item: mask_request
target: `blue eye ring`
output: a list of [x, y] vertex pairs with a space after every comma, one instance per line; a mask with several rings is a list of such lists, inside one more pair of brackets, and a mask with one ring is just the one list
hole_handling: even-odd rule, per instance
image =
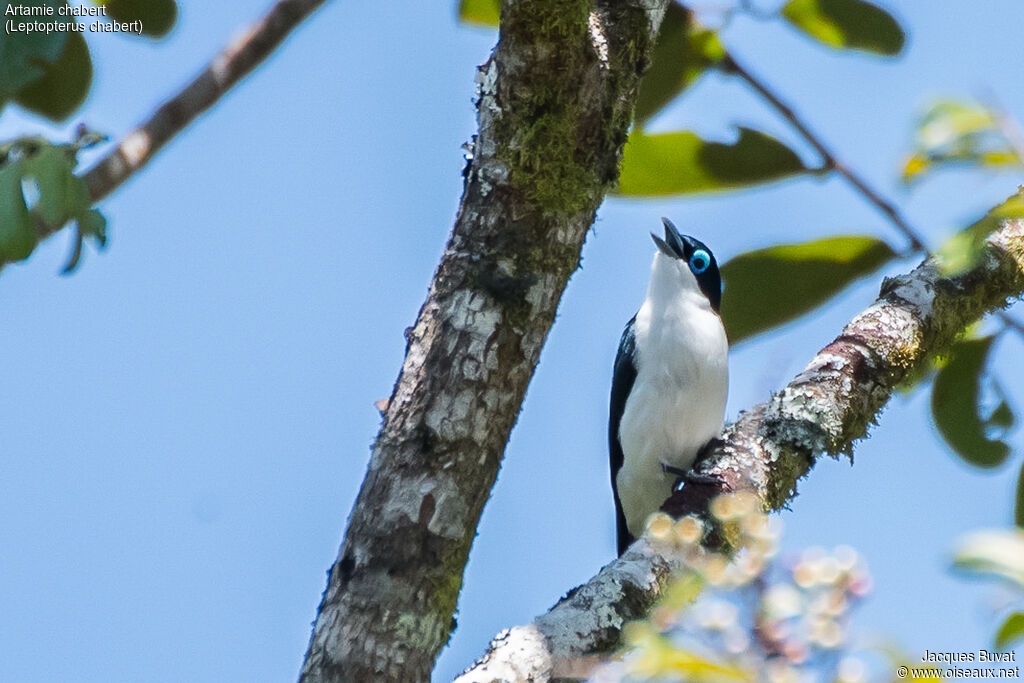
[[689, 265], [692, 271], [697, 275], [701, 274], [707, 270], [711, 263], [711, 256], [705, 249], [698, 249], [694, 251], [689, 260]]

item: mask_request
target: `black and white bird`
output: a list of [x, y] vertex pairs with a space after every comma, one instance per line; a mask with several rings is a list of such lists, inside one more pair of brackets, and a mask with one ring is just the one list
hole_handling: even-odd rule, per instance
[[651, 233], [658, 250], [654, 254], [646, 297], [638, 312], [625, 326], [615, 362], [610, 402], [609, 441], [612, 486], [616, 504], [618, 552], [620, 556], [634, 539], [642, 534], [647, 516], [660, 508], [671, 494], [677, 474], [690, 468], [702, 447], [721, 432], [727, 395], [728, 375], [727, 365], [728, 343], [719, 311], [722, 289], [719, 268], [711, 251], [699, 240], [679, 233], [669, 220], [664, 217], [665, 239]]

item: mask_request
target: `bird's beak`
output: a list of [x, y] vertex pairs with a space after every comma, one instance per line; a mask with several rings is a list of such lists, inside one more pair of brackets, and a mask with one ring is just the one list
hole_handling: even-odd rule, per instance
[[670, 247], [676, 258], [685, 259], [685, 249], [684, 240], [672, 222], [668, 218], [662, 217], [662, 221], [665, 228], [665, 241], [668, 247]]
[[669, 257], [674, 259], [678, 257], [664, 240], [653, 233], [650, 234], [657, 247], [660, 252]]

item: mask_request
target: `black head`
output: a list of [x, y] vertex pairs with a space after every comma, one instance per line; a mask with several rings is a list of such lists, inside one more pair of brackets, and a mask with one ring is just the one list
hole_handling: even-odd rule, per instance
[[704, 243], [688, 235], [681, 235], [669, 219], [662, 217], [665, 230], [664, 240], [653, 233], [651, 235], [660, 252], [671, 258], [680, 260], [687, 264], [690, 271], [694, 276], [701, 290], [707, 297], [713, 309], [719, 312], [722, 290], [722, 285], [719, 269], [713, 253]]

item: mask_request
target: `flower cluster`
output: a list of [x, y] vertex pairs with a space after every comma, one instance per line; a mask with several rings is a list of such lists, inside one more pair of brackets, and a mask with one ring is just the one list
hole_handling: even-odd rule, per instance
[[735, 551], [731, 555], [706, 549], [703, 544], [708, 530], [702, 521], [690, 516], [677, 521], [659, 512], [648, 520], [647, 537], [661, 553], [675, 558], [681, 568], [646, 621], [629, 624], [624, 637], [628, 648], [621, 661], [597, 670], [594, 681], [646, 680], [757, 681], [784, 683], [820, 680], [853, 682], [865, 679], [865, 668], [860, 660], [849, 655], [849, 609], [871, 591], [872, 581], [861, 558], [852, 548], [841, 546], [830, 552], [812, 547], [795, 558], [779, 558], [780, 520], [765, 514], [756, 495], [742, 493], [722, 496], [712, 501], [710, 509], [716, 530]]

